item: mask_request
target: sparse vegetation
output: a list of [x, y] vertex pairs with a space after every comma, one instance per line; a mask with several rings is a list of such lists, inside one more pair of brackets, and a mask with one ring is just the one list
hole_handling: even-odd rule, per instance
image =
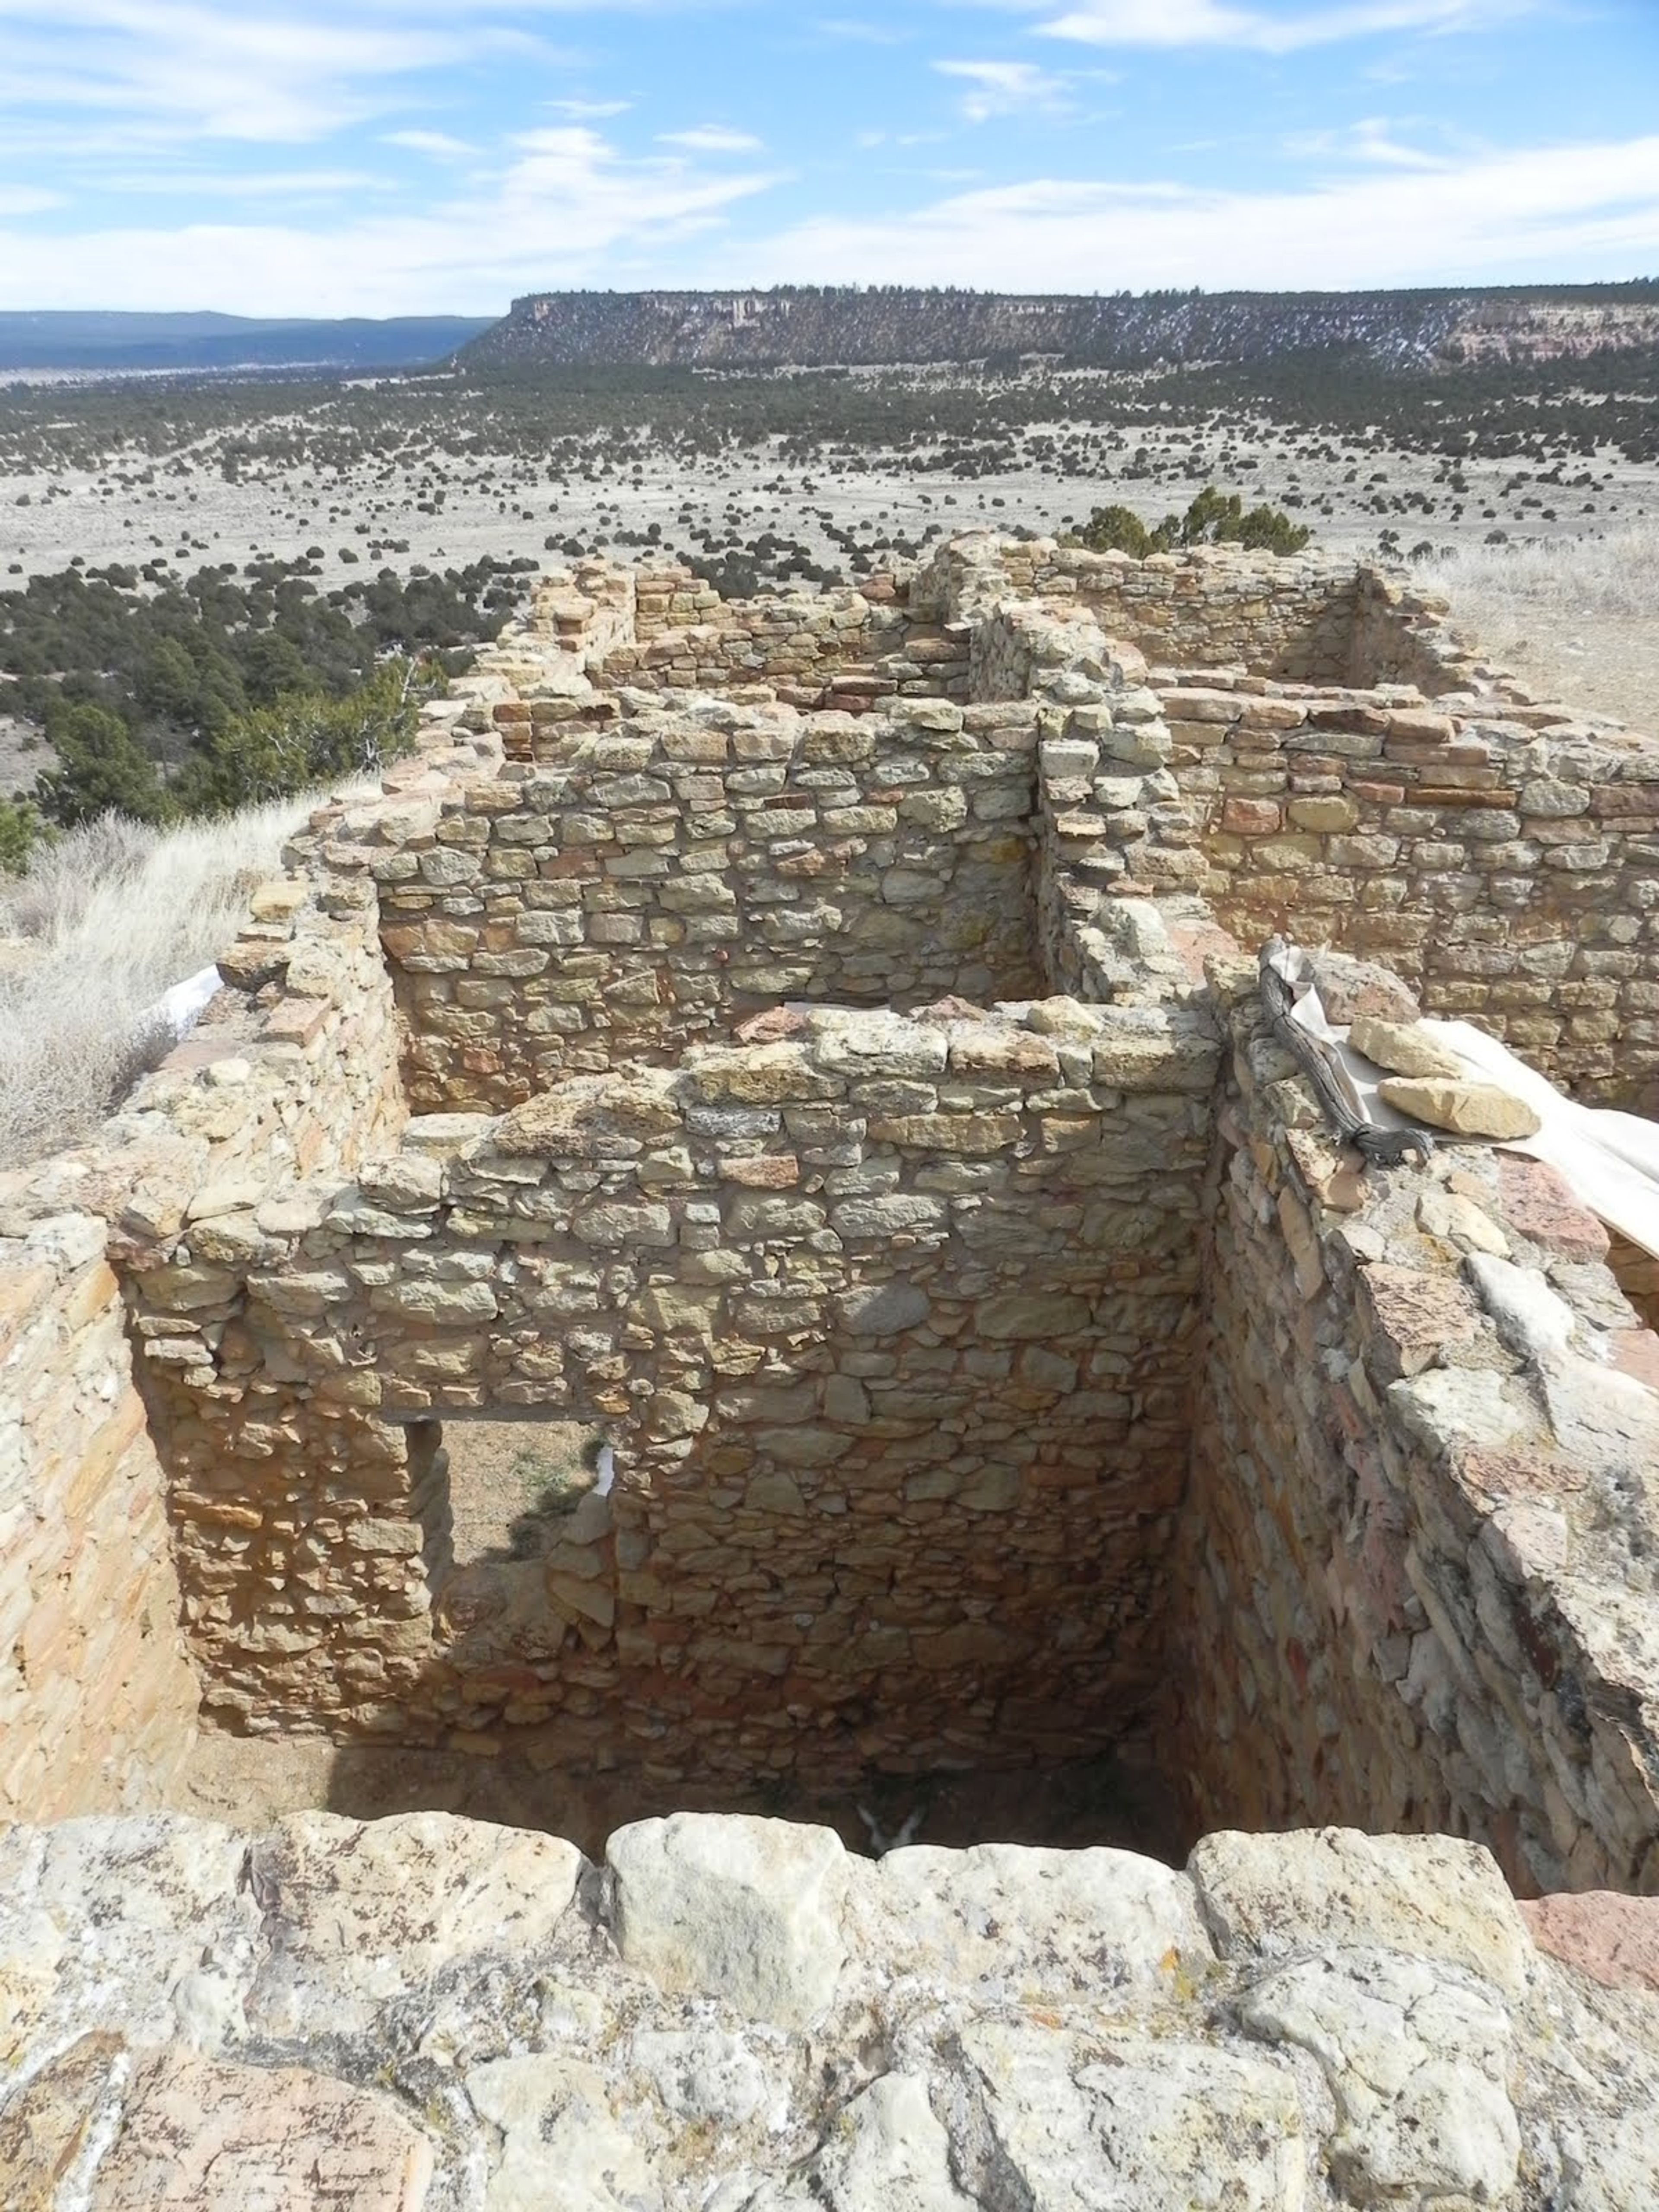
[[1205, 486], [1182, 517], [1170, 516], [1151, 529], [1131, 509], [1117, 504], [1097, 508], [1075, 536], [1075, 542], [1094, 551], [1121, 550], [1134, 557], [1206, 544], [1232, 544], [1285, 556], [1303, 550], [1311, 539], [1311, 529], [1295, 524], [1290, 516], [1263, 503], [1246, 512], [1239, 494], [1223, 495], [1212, 485]]
[[8, 705], [38, 727], [55, 757], [40, 774], [33, 797], [49, 819], [70, 828], [112, 811], [153, 823], [291, 794], [343, 771], [370, 772], [409, 745], [419, 700], [468, 661], [471, 645], [496, 633], [520, 599], [519, 571], [489, 561], [439, 579], [427, 573], [402, 580], [392, 570], [322, 596], [311, 581], [313, 562], [257, 563], [243, 578], [228, 563], [181, 579], [118, 566], [33, 578], [24, 589], [0, 593], [0, 670], [11, 678]]
[[156, 1011], [167, 989], [206, 966], [236, 932], [251, 886], [276, 870], [283, 842], [313, 803], [290, 801], [165, 832], [112, 813], [39, 849], [0, 907], [0, 926], [15, 940], [0, 970], [0, 1167], [14, 1166], [75, 1143], [92, 1132], [124, 1091], [173, 1042]]

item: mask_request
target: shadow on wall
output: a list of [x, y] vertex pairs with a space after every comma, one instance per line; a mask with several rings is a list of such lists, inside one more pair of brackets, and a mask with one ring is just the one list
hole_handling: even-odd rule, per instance
[[655, 1780], [640, 1766], [575, 1775], [520, 1755], [337, 1745], [330, 1752], [322, 1801], [327, 1810], [361, 1820], [432, 1810], [562, 1836], [599, 1860], [607, 1836], [631, 1821], [688, 1810], [752, 1814], [831, 1826], [848, 1848], [873, 1855], [910, 1843], [958, 1848], [993, 1842], [1068, 1849], [1101, 1846], [1132, 1850], [1180, 1867], [1195, 1838], [1179, 1814], [1170, 1777], [1109, 1754], [1015, 1772], [971, 1768], [915, 1776], [870, 1775], [841, 1790], [815, 1790], [797, 1784], [745, 1784], [734, 1780]]

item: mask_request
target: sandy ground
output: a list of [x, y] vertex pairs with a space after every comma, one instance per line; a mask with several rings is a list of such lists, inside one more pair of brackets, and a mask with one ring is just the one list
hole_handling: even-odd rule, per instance
[[1476, 602], [1458, 609], [1492, 659], [1511, 671], [1534, 693], [1626, 722], [1638, 731], [1659, 734], [1659, 618], [1635, 616], [1596, 617], [1534, 610], [1522, 613]]
[[[1206, 481], [1289, 508], [1334, 550], [1374, 550], [1384, 528], [1396, 532], [1401, 546], [1479, 542], [1495, 528], [1548, 538], [1659, 515], [1659, 468], [1606, 453], [1584, 465], [1595, 485], [1567, 492], [1507, 489], [1516, 472], [1509, 462], [1468, 462], [1468, 494], [1457, 498], [1436, 479], [1441, 465], [1423, 456], [1310, 445], [1247, 423], [1227, 450], [1256, 465], [1228, 468], [1215, 444], [1181, 428], [1133, 434], [1147, 449], [1146, 475], [1131, 474], [1131, 454], [1099, 443], [1081, 473], [1038, 461], [966, 481], [915, 470], [904, 458], [872, 448], [866, 471], [786, 462], [776, 449], [690, 459], [655, 454], [638, 470], [593, 483], [535, 472], [514, 455], [452, 455], [442, 467], [443, 511], [422, 513], [417, 483], [387, 481], [382, 465], [367, 461], [335, 474], [249, 471], [234, 484], [222, 481], [210, 445], [156, 465], [155, 483], [121, 483], [118, 456], [104, 470], [26, 478], [0, 474], [0, 567], [22, 574], [58, 571], [80, 554], [91, 567], [161, 555], [177, 562], [295, 556], [318, 544], [343, 582], [354, 564], [338, 560], [342, 547], [367, 561], [371, 547], [407, 540], [388, 565], [454, 566], [482, 556], [561, 558], [544, 546], [546, 535], [606, 540], [659, 523], [665, 544], [684, 544], [692, 526], [798, 538], [827, 563], [845, 558], [823, 528], [823, 510], [843, 529], [864, 530], [872, 547], [892, 534], [1015, 522], [1046, 532], [1085, 518], [1096, 504], [1121, 501], [1152, 521], [1183, 508]], [[1555, 500], [1555, 522], [1543, 520], [1538, 509]]]
[[443, 1438], [449, 1462], [453, 1548], [457, 1563], [533, 1556], [555, 1541], [560, 1520], [593, 1485], [599, 1437], [580, 1425], [556, 1421], [445, 1419]]

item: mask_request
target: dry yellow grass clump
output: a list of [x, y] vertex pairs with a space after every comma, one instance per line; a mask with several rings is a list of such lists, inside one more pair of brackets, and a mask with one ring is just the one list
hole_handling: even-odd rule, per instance
[[1414, 570], [1414, 578], [1448, 598], [1454, 619], [1490, 656], [1509, 666], [1535, 690], [1626, 721], [1638, 730], [1659, 733], [1659, 525], [1650, 520], [1590, 536], [1471, 546]]
[[278, 867], [283, 844], [317, 802], [307, 797], [161, 832], [112, 815], [73, 832], [41, 851], [0, 904], [0, 1168], [19, 1165], [86, 1138], [137, 1076], [168, 1050], [174, 1035], [159, 1005], [168, 990], [207, 967], [236, 933], [250, 889]]

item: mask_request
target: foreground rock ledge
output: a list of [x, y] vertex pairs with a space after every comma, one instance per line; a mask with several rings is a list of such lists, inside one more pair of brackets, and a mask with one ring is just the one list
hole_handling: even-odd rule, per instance
[[36, 2212], [811, 2212], [1295, 2211], [1328, 2206], [1643, 2212], [1659, 2202], [1659, 2005], [1649, 1975], [1659, 1902], [1598, 1898], [1522, 1914], [1484, 1850], [1446, 1838], [1369, 1838], [1350, 1829], [1207, 1838], [1182, 1872], [1115, 1850], [902, 1849], [878, 1863], [848, 1856], [830, 1831], [751, 1818], [683, 1814], [620, 1830], [598, 1869], [562, 1841], [427, 1813], [368, 1824], [308, 1813], [255, 1837], [178, 1815], [98, 1819], [0, 1831], [0, 2203]]

